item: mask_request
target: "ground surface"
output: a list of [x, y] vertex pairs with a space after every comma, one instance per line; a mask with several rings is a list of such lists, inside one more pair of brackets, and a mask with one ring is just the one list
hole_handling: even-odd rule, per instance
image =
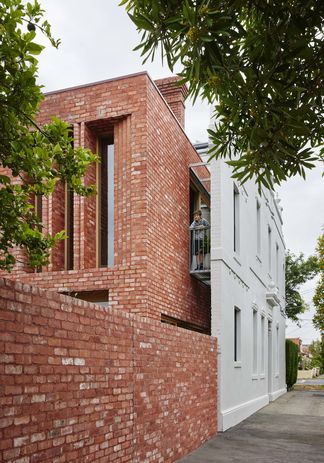
[[320, 377], [309, 379], [302, 379], [297, 381], [297, 385], [318, 385], [324, 386], [324, 375], [321, 375]]
[[254, 462], [263, 463], [324, 463], [324, 390], [312, 391], [301, 390], [303, 391], [292, 391], [287, 393], [238, 425], [212, 439], [186, 457], [181, 459], [179, 463], [218, 463], [235, 462], [250, 463]]

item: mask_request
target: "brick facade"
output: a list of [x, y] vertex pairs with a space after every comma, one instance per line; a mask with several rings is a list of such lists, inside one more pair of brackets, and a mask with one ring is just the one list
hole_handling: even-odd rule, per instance
[[[74, 195], [73, 214], [73, 269], [67, 270], [64, 255], [64, 243], [60, 243], [52, 253], [49, 266], [40, 273], [26, 273], [26, 266], [17, 269], [8, 277], [56, 291], [108, 290], [110, 306], [159, 320], [162, 314], [197, 325], [206, 332], [210, 332], [210, 288], [189, 275], [189, 193], [190, 189], [189, 164], [201, 161], [183, 130], [185, 87], [176, 87], [174, 78], [162, 79], [155, 84], [146, 73], [133, 75], [50, 93], [45, 96], [38, 122], [43, 125], [54, 115], [72, 124], [75, 146], [86, 146], [95, 151], [102, 136], [113, 136], [115, 153], [114, 170], [114, 263], [112, 267], [99, 268], [97, 243], [98, 197], [84, 198]], [[50, 199], [43, 198], [43, 220], [46, 230], [53, 233], [64, 227], [65, 198], [63, 185], [59, 185]], [[89, 183], [96, 183], [99, 168], [94, 165], [89, 169], [85, 181]]]
[[[181, 326], [210, 333], [210, 287], [189, 275], [190, 165], [201, 160], [183, 131], [185, 87], [177, 87], [175, 78], [161, 79], [155, 84], [146, 73], [134, 75], [46, 94], [37, 122], [44, 125], [53, 115], [71, 123], [75, 146], [87, 147], [99, 154], [113, 144], [113, 166], [108, 167], [108, 154], [101, 164], [91, 166], [84, 180], [86, 184], [97, 184], [98, 194], [87, 199], [68, 192], [65, 184], [59, 183], [53, 195], [41, 199], [42, 220], [46, 231], [52, 234], [69, 227], [70, 238], [53, 249], [48, 266], [40, 271], [28, 268], [25, 256], [19, 250], [19, 262], [13, 272], [0, 282], [0, 460], [8, 463], [127, 462], [135, 463], [174, 462], [216, 434], [217, 394], [216, 339], [161, 322], [181, 322]], [[105, 294], [104, 307], [60, 294], [60, 292], [95, 301], [99, 294]], [[113, 172], [113, 207], [109, 199], [107, 176]], [[108, 262], [108, 245], [102, 244], [108, 234], [107, 243], [113, 243], [113, 263]], [[115, 221], [109, 225], [111, 210]]]
[[158, 321], [109, 308], [102, 307], [10, 280], [0, 279], [0, 376], [1, 380], [0, 435], [0, 461], [17, 463], [118, 462], [128, 463], [174, 462], [201, 444], [216, 433], [216, 389], [217, 371], [216, 367], [217, 349], [215, 338], [168, 325], [163, 325]]

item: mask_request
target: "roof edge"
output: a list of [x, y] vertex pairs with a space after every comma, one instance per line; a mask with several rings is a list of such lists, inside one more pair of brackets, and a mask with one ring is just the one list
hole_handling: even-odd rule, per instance
[[47, 92], [44, 92], [43, 95], [46, 96], [65, 92], [93, 86], [107, 83], [120, 80], [124, 80], [130, 78], [145, 75], [151, 80], [152, 80], [149, 75], [147, 71], [141, 71], [139, 72], [130, 74], [102, 80], [79, 85], [51, 91]]

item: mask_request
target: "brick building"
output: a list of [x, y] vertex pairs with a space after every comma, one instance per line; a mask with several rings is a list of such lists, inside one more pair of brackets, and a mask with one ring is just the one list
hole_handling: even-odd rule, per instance
[[97, 185], [97, 196], [84, 198], [74, 194], [63, 184], [58, 185], [52, 196], [35, 198], [35, 207], [47, 231], [52, 234], [64, 228], [69, 238], [53, 249], [48, 267], [36, 270], [29, 268], [21, 252], [14, 272], [0, 279], [0, 461], [56, 463], [92, 461], [99, 462], [174, 462], [217, 433], [217, 340], [210, 335], [211, 318], [209, 268], [196, 272], [192, 270], [189, 227], [193, 210], [201, 206], [209, 207], [209, 173], [183, 131], [185, 87], [176, 86], [174, 77], [153, 82], [146, 73], [132, 75], [50, 93], [45, 96], [38, 122], [42, 125], [55, 116], [70, 123], [75, 145], [88, 147], [99, 154], [101, 162], [89, 169], [84, 182]]
[[[188, 227], [193, 209], [199, 207], [206, 189], [202, 187], [200, 192], [196, 173], [190, 175], [190, 165], [201, 161], [184, 132], [184, 100], [186, 88], [175, 85], [176, 78], [161, 79], [154, 83], [146, 73], [128, 76], [46, 94], [39, 116], [39, 124], [47, 123], [54, 116], [71, 123], [75, 145], [87, 147], [100, 155], [101, 162], [90, 169], [85, 180], [89, 184], [97, 184], [98, 195], [85, 199], [73, 194], [61, 183], [50, 198], [37, 198], [36, 204], [46, 230], [53, 234], [65, 228], [69, 238], [54, 249], [48, 267], [37, 273], [21, 263], [13, 275], [23, 282], [32, 282], [42, 287], [70, 294], [92, 302], [100, 302], [129, 312], [177, 323], [189, 323], [190, 327], [206, 333], [210, 333], [210, 287], [189, 275], [189, 241]], [[202, 167], [202, 177], [210, 174]]]

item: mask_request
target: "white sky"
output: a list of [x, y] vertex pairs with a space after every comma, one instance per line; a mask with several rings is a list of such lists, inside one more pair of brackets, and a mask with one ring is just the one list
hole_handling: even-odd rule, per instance
[[[44, 91], [49, 91], [130, 74], [146, 70], [154, 80], [171, 75], [166, 65], [162, 66], [159, 55], [154, 63], [147, 62], [143, 67], [139, 52], [131, 51], [139, 42], [139, 37], [132, 22], [128, 17], [123, 7], [118, 7], [118, 0], [92, 0], [90, 8], [89, 0], [39, 0], [46, 12], [45, 17], [51, 24], [54, 37], [60, 38], [62, 42], [58, 50], [54, 49], [39, 36], [39, 40], [47, 46], [40, 56], [39, 71], [39, 81], [44, 87]], [[320, 167], [309, 172], [306, 181], [296, 178], [288, 181], [278, 191], [284, 211], [284, 234], [287, 248], [297, 254], [301, 251], [307, 256], [314, 252], [316, 241], [324, 225], [324, 185]], [[207, 104], [198, 103], [193, 107], [187, 103], [186, 120], [186, 131], [192, 142], [207, 140], [207, 129], [209, 121], [209, 109]], [[287, 336], [301, 337], [304, 343], [309, 343], [320, 335], [312, 326], [311, 320], [313, 311], [301, 315], [301, 330], [294, 324], [288, 323]], [[301, 289], [306, 302], [311, 302], [312, 292], [315, 285], [314, 280]]]

